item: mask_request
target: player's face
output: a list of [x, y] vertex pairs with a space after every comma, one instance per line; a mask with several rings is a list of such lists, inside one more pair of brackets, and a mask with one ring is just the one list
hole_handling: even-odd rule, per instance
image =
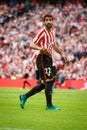
[[50, 17], [46, 17], [44, 23], [46, 27], [47, 28], [51, 28], [53, 24], [53, 19]]

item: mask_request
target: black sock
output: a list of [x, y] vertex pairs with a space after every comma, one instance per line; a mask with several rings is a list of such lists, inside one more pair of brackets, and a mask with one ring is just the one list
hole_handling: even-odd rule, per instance
[[46, 83], [45, 88], [46, 101], [47, 105], [52, 105], [52, 86], [54, 81], [50, 81]]
[[31, 96], [32, 96], [37, 93], [44, 89], [45, 87], [45, 85], [44, 84], [40, 84], [34, 87], [28, 92], [26, 94], [26, 99], [30, 97]]

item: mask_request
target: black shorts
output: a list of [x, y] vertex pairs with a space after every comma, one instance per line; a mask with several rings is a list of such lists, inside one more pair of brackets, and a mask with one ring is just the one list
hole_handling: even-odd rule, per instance
[[43, 79], [41, 80], [50, 79], [54, 77], [52, 76], [56, 76], [56, 69], [53, 65], [52, 58], [46, 55], [43, 55], [39, 54], [36, 61], [37, 67], [38, 70], [36, 71], [37, 79]]
[[27, 79], [29, 76], [28, 72], [27, 74], [26, 72], [23, 77], [23, 78]]

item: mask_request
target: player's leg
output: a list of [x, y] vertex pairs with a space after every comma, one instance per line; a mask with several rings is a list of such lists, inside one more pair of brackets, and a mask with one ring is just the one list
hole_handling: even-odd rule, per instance
[[37, 86], [33, 87], [30, 91], [26, 93], [26, 99], [30, 97], [39, 92], [45, 88], [45, 85], [43, 84], [38, 84]]
[[53, 82], [55, 81], [48, 81], [50, 82], [46, 82], [45, 88], [46, 102], [47, 106], [46, 104], [46, 110], [61, 110], [61, 109], [57, 107], [52, 104], [52, 90]]
[[[26, 93], [27, 94], [20, 95], [20, 104], [21, 108], [24, 108], [24, 105], [27, 99], [32, 96], [39, 92], [45, 88], [45, 85], [42, 83], [39, 84], [31, 89], [31, 90]], [[40, 54], [37, 59], [37, 63], [36, 61], [37, 65], [40, 65]], [[38, 75], [38, 81], [39, 79], [40, 78], [42, 73], [40, 72], [42, 71], [38, 71], [41, 73]], [[41, 68], [40, 66], [39, 70]], [[37, 68], [38, 68], [38, 67], [37, 66]]]
[[30, 87], [32, 85], [28, 84], [27, 77], [28, 79], [29, 75], [28, 73], [25, 73], [23, 77], [24, 81], [23, 82], [23, 88], [24, 90], [27, 83]]
[[29, 86], [31, 86], [31, 85], [27, 80], [23, 83], [26, 84]]
[[24, 79], [23, 84], [23, 89], [25, 89], [26, 81]]
[[45, 85], [43, 84], [38, 84], [38, 85], [34, 87], [29, 91], [25, 94], [21, 95], [20, 96], [20, 105], [23, 110], [24, 108], [24, 106], [27, 99], [32, 96], [39, 92], [45, 88]]
[[[52, 58], [48, 57], [46, 57], [43, 59], [44, 63], [43, 61], [44, 66], [44, 70], [46, 71], [44, 71], [46, 76], [45, 83], [46, 83], [45, 85], [45, 89], [46, 101], [46, 105], [47, 103], [46, 108], [48, 110], [60, 110], [60, 108], [55, 107], [52, 103], [52, 87], [55, 80], [54, 79], [54, 75], [55, 77], [56, 73], [52, 66]], [[47, 81], [48, 80], [50, 81]]]
[[46, 83], [45, 85], [45, 89], [46, 101], [47, 106], [48, 105], [52, 105], [52, 89], [53, 81], [50, 81]]

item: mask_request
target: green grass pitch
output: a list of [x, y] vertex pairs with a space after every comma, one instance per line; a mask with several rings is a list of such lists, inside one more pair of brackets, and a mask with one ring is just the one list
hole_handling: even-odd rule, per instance
[[75, 90], [64, 90], [54, 89], [53, 92], [53, 104], [61, 108], [63, 110], [57, 111], [53, 111], [45, 110], [45, 104], [46, 106], [45, 97], [44, 91], [35, 95], [28, 99], [25, 105], [25, 109], [23, 111], [20, 107], [19, 102], [19, 95], [28, 91], [28, 89], [11, 88], [0, 88], [0, 130], [87, 130], [87, 91]]

